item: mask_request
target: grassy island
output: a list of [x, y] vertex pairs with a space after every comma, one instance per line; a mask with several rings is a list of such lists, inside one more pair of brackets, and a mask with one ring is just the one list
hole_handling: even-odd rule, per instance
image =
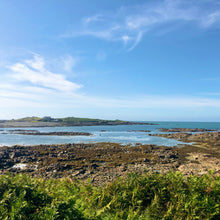
[[31, 117], [27, 117], [19, 119], [5, 120], [0, 120], [0, 127], [55, 127], [76, 126], [88, 126], [109, 125], [130, 125], [135, 124], [150, 125], [154, 125], [153, 123], [149, 123], [135, 122], [119, 120], [118, 119], [114, 120], [93, 119], [89, 118], [68, 117], [62, 118], [53, 118], [49, 116], [41, 117], [43, 118], [33, 116]]

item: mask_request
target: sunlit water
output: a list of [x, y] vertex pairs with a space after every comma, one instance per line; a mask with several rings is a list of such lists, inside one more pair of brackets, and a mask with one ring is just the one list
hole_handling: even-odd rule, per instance
[[[138, 143], [145, 144], [152, 144], [168, 146], [175, 146], [182, 143], [182, 142], [175, 140], [158, 137], [147, 136], [148, 133], [154, 134], [159, 133], [159, 128], [199, 128], [214, 129], [220, 131], [220, 123], [188, 122], [153, 122], [159, 125], [128, 125], [106, 126], [91, 126], [69, 127], [51, 127], [29, 128], [20, 128], [19, 129], [29, 130], [37, 130], [41, 132], [54, 132], [58, 131], [71, 132], [89, 132], [93, 134], [92, 136], [40, 136], [30, 135], [8, 134], [3, 134], [10, 130], [18, 129], [19, 128], [5, 128], [0, 128], [0, 146], [5, 146], [3, 145], [11, 146], [16, 144], [21, 145], [53, 144], [70, 143], [85, 143], [108, 142], [112, 142], [124, 144], [134, 144]], [[140, 130], [148, 130], [151, 132], [140, 132]]]

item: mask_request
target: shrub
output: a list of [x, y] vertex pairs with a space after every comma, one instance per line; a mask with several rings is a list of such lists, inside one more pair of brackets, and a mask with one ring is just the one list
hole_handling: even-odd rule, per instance
[[13, 176], [9, 174], [0, 176], [0, 219], [98, 219], [220, 219], [220, 177], [215, 177], [211, 174], [200, 177], [196, 176], [191, 176], [186, 179], [181, 173], [175, 172], [171, 172], [165, 175], [157, 174], [130, 174], [125, 178], [119, 178], [112, 182], [102, 187], [95, 187], [88, 183], [74, 182], [70, 179], [40, 179], [32, 178], [26, 175], [17, 175]]

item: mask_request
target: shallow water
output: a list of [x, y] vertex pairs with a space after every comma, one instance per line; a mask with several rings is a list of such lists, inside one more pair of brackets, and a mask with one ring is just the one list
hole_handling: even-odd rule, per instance
[[[33, 130], [37, 130], [41, 132], [54, 132], [59, 131], [70, 132], [89, 132], [93, 134], [92, 136], [43, 136], [11, 134], [2, 134], [9, 130], [13, 130], [16, 128], [0, 128], [0, 146], [5, 146], [3, 145], [11, 146], [16, 144], [23, 145], [50, 144], [73, 143], [82, 143], [105, 142], [113, 142], [125, 144], [131, 143], [132, 144], [138, 143], [145, 144], [152, 144], [168, 146], [175, 146], [183, 143], [176, 140], [169, 139], [158, 137], [147, 136], [148, 133], [155, 134], [164, 132], [159, 132], [158, 128], [200, 128], [220, 130], [220, 123], [196, 122], [152, 122], [159, 125], [128, 125], [106, 126], [96, 126], [62, 127], [51, 127], [29, 128], [17, 128], [15, 129]], [[140, 132], [140, 130], [148, 130], [151, 132]]]

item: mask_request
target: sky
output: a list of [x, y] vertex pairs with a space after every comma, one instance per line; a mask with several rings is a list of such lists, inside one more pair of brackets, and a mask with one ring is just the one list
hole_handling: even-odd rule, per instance
[[220, 0], [119, 0], [115, 1], [103, 0], [32, 0], [0, 0], [0, 119], [9, 119], [30, 116], [41, 116], [64, 117], [70, 116], [109, 119], [116, 119], [140, 121], [207, 121], [220, 122]]

